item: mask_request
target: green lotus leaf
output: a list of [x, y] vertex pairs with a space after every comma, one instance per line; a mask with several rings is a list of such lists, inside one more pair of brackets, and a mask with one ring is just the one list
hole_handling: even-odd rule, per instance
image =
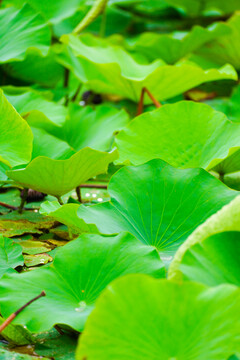
[[60, 22], [60, 21], [69, 17], [74, 14], [83, 1], [84, 0], [58, 0], [56, 3], [55, 1], [47, 2], [39, 0], [27, 0], [28, 3], [37, 11], [41, 13], [43, 17], [51, 23], [54, 24]]
[[92, 310], [95, 302], [101, 292], [113, 279], [131, 273], [142, 273], [151, 275], [157, 278], [164, 277], [165, 273], [162, 263], [157, 252], [152, 248], [143, 245], [130, 234], [125, 233], [115, 237], [102, 237], [98, 235], [83, 235], [77, 239], [58, 249], [54, 262], [47, 268], [41, 268], [27, 273], [6, 275], [0, 280], [0, 289], [1, 313], [6, 317], [22, 304], [35, 296], [44, 289], [47, 295], [26, 309], [14, 320], [15, 324], [24, 324], [31, 332], [40, 332], [48, 330], [55, 324], [66, 324], [78, 331], [82, 331], [87, 317]]
[[9, 7], [0, 10], [0, 36], [1, 40], [0, 63], [3, 63], [15, 60], [23, 60], [26, 54], [26, 50], [33, 47], [38, 49], [42, 54], [46, 55], [50, 46], [51, 38], [51, 34], [49, 26], [45, 22], [41, 15], [37, 13], [27, 4], [24, 4], [20, 10], [14, 7]]
[[21, 164], [29, 162], [31, 158], [32, 146], [32, 140], [33, 136], [30, 128], [26, 122], [21, 117], [11, 105], [6, 98], [0, 89], [0, 116], [1, 120], [0, 125], [0, 161], [4, 163], [9, 166], [15, 166]]
[[[157, 60], [150, 64], [140, 64], [129, 54], [122, 48], [118, 46], [109, 44], [107, 41], [99, 40], [90, 37], [90, 35], [78, 38], [73, 35], [65, 35], [61, 37], [62, 42], [68, 45], [65, 50], [59, 51], [58, 58], [60, 63], [71, 70], [87, 87], [97, 92], [117, 95], [138, 102], [140, 98], [141, 92], [143, 87], [147, 87], [150, 92], [160, 101], [171, 98], [179, 94], [205, 82], [223, 79], [237, 79], [237, 74], [229, 64], [219, 69], [212, 69], [204, 70], [197, 66], [189, 65], [177, 65], [175, 66], [167, 65], [161, 60]], [[146, 103], [152, 102], [147, 99]]]
[[176, 7], [183, 11], [189, 15], [194, 17], [203, 14], [211, 13], [212, 12], [220, 14], [230, 14], [234, 12], [235, 10], [239, 10], [239, 5], [238, 1], [234, 0], [230, 0], [226, 2], [225, 0], [206, 0], [208, 1], [197, 0], [191, 1], [193, 0], [165, 0], [166, 3], [174, 7]]
[[110, 180], [108, 191], [111, 197], [111, 201], [87, 207], [83, 205], [79, 206], [78, 216], [88, 224], [95, 224], [101, 234], [113, 234], [122, 231], [128, 231], [145, 244], [155, 246], [163, 257], [171, 256], [184, 241], [194, 230], [201, 223], [227, 203], [237, 196], [238, 192], [229, 189], [218, 180], [210, 175], [202, 169], [176, 169], [159, 159], [155, 159], [143, 165], [132, 167], [125, 167], [119, 170]]
[[60, 64], [56, 62], [54, 54], [52, 51], [45, 56], [42, 55], [38, 50], [34, 48], [30, 48], [27, 52], [24, 60], [11, 62], [4, 65], [4, 71], [13, 78], [19, 79], [25, 82], [30, 83], [36, 83], [48, 87], [54, 87], [63, 78], [64, 74], [64, 68]]
[[199, 48], [204, 44], [226, 34], [231, 36], [231, 29], [224, 23], [216, 23], [206, 28], [197, 25], [193, 27], [190, 32], [175, 32], [171, 34], [159, 34], [151, 32], [142, 33], [139, 37], [127, 41], [127, 44], [130, 49], [137, 51], [143, 54], [151, 61], [152, 61], [158, 58], [162, 59], [169, 64], [173, 64], [183, 57]]
[[14, 269], [18, 266], [23, 266], [23, 262], [22, 249], [20, 245], [15, 243], [10, 239], [6, 238], [1, 235], [0, 238], [0, 278], [6, 273], [14, 272]]
[[98, 175], [107, 171], [109, 163], [113, 162], [118, 157], [118, 153], [116, 149], [108, 153], [106, 152], [102, 152], [86, 147], [70, 157], [69, 159], [63, 160], [56, 160], [48, 158], [49, 157], [40, 156], [31, 161], [26, 168], [7, 171], [7, 176], [23, 186], [29, 188], [45, 193], [58, 197], [62, 196], [94, 176]]
[[72, 203], [62, 205], [62, 206], [56, 201], [53, 202], [47, 201], [43, 203], [42, 203], [40, 208], [40, 212], [41, 214], [49, 216], [57, 221], [62, 223], [68, 226], [73, 229], [76, 233], [98, 233], [98, 231], [95, 225], [87, 225], [83, 220], [78, 217], [77, 212], [79, 205], [77, 204], [70, 204]]
[[209, 286], [214, 286], [225, 283], [228, 283], [240, 286], [240, 281], [239, 277], [240, 269], [239, 259], [240, 253], [240, 232], [231, 231], [227, 232], [218, 233], [207, 238], [203, 241], [192, 246], [187, 250], [182, 259], [179, 269], [183, 275], [183, 279], [186, 280], [196, 281], [200, 283], [203, 283]]
[[[42, 96], [40, 93], [29, 88], [17, 88], [11, 86], [7, 87], [4, 87], [4, 93], [9, 101], [16, 109], [22, 116], [26, 117], [30, 126], [38, 127], [34, 124], [38, 121], [36, 120], [29, 123], [28, 118], [32, 111], [39, 111], [43, 113], [49, 120], [53, 125], [57, 126], [61, 126], [64, 122], [67, 115], [67, 109], [63, 106], [54, 102], [50, 101]], [[32, 116], [35, 117], [35, 112]]]
[[145, 113], [132, 121], [127, 128], [123, 129], [116, 137], [116, 143], [119, 150], [120, 157], [119, 162], [129, 160], [134, 164], [139, 164], [154, 158], [160, 158], [174, 166], [183, 168], [192, 167], [212, 168], [224, 158], [228, 155], [229, 149], [240, 145], [240, 128], [239, 124], [230, 122], [225, 115], [212, 109], [208, 105], [204, 104], [187, 101], [182, 101], [174, 104], [168, 104], [152, 112]]
[[119, 111], [118, 109], [105, 105], [98, 106], [95, 111], [89, 106], [84, 108], [73, 104], [69, 108], [69, 115], [62, 127], [61, 134], [61, 138], [69, 144], [73, 149], [77, 151], [87, 146], [102, 151], [106, 151], [110, 149], [112, 145], [114, 132], [123, 128], [128, 124], [129, 117], [124, 110]]
[[65, 142], [49, 134], [45, 131], [41, 129], [34, 128], [32, 127], [31, 129], [34, 135], [33, 144], [32, 159], [33, 159], [39, 156], [44, 156], [48, 157], [52, 159], [61, 160], [67, 159], [76, 152]]
[[217, 212], [210, 217], [202, 224], [198, 227], [194, 231], [181, 246], [176, 253], [172, 262], [170, 266], [168, 275], [170, 279], [182, 280], [182, 274], [179, 268], [181, 262], [184, 255], [188, 249], [196, 244], [201, 243], [207, 238], [212, 235], [227, 231], [240, 231], [240, 215], [239, 211], [240, 201], [240, 196], [238, 196], [228, 204], [224, 206]]
[[209, 288], [201, 284], [190, 282], [179, 284], [166, 280], [157, 280], [144, 275], [129, 275], [116, 280], [108, 286], [99, 298], [94, 309], [87, 322], [77, 350], [76, 360], [108, 360], [112, 359], [117, 360], [127, 359], [136, 360], [143, 360], [147, 359], [156, 360], [190, 360], [194, 359], [203, 360], [212, 360], [227, 359], [239, 350], [239, 335], [240, 321], [236, 315], [240, 310], [240, 289], [235, 286], [226, 284], [213, 288]]
[[[226, 62], [232, 64], [236, 69], [240, 70], [240, 50], [238, 45], [240, 40], [240, 13], [238, 12], [226, 22], [232, 31], [230, 36], [224, 36], [214, 40], [208, 44], [206, 44], [196, 52], [200, 55], [209, 60], [221, 65], [225, 64]], [[238, 4], [238, 10], [240, 9]], [[238, 2], [234, 1], [236, 4]]]

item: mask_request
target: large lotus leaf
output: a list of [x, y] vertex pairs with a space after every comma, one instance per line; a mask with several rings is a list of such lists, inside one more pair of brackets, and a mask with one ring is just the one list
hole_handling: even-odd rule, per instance
[[60, 160], [69, 158], [69, 157], [75, 153], [73, 149], [65, 142], [49, 134], [45, 131], [41, 129], [31, 127], [34, 136], [33, 143], [32, 159], [33, 159], [39, 156], [46, 156], [52, 159], [55, 159]]
[[98, 235], [83, 235], [58, 250], [53, 264], [47, 268], [37, 269], [28, 273], [5, 275], [0, 282], [0, 289], [1, 313], [6, 317], [22, 304], [35, 296], [42, 290], [46, 290], [46, 297], [29, 307], [17, 317], [14, 323], [23, 324], [32, 332], [40, 332], [48, 330], [55, 324], [66, 324], [77, 330], [82, 331], [87, 317], [94, 307], [94, 302], [105, 287], [113, 280], [126, 274], [137, 273], [149, 274], [157, 278], [164, 277], [165, 273], [162, 263], [156, 250], [143, 245], [131, 235], [125, 233], [115, 237], [102, 237]]
[[231, 29], [224, 23], [216, 23], [206, 28], [199, 26], [194, 26], [190, 32], [175, 32], [171, 34], [160, 34], [149, 32], [143, 33], [137, 38], [128, 40], [127, 43], [130, 49], [135, 50], [145, 55], [148, 59], [152, 61], [158, 58], [162, 59], [168, 63], [173, 64], [183, 57], [199, 48], [199, 47], [208, 42], [226, 34], [231, 34]]
[[98, 231], [95, 225], [87, 225], [83, 220], [78, 217], [77, 213], [79, 206], [78, 204], [65, 204], [61, 206], [58, 202], [54, 201], [54, 202], [47, 201], [42, 204], [41, 203], [40, 212], [41, 214], [49, 216], [53, 218], [57, 221], [62, 223], [68, 226], [73, 229], [77, 233], [98, 233]]
[[111, 234], [126, 231], [131, 233], [142, 242], [156, 247], [163, 256], [172, 255], [197, 226], [231, 200], [238, 195], [237, 191], [230, 190], [218, 180], [210, 175], [202, 169], [176, 169], [159, 159], [155, 159], [143, 165], [132, 167], [125, 167], [119, 170], [110, 180], [108, 191], [111, 196], [111, 201], [87, 207], [83, 205], [79, 206], [78, 216], [88, 224], [95, 224], [102, 234]]
[[[94, 42], [88, 37], [89, 42], [86, 45], [86, 38], [81, 39], [73, 35], [65, 35], [61, 38], [64, 43], [68, 44], [68, 48], [62, 51], [58, 54], [58, 58], [61, 63], [68, 68], [84, 83], [91, 89], [97, 92], [111, 94], [115, 94], [132, 100], [138, 103], [141, 93], [143, 87], [147, 87], [159, 101], [174, 97], [179, 94], [205, 82], [223, 79], [237, 79], [237, 74], [229, 64], [219, 69], [212, 69], [204, 70], [198, 66], [185, 64], [173, 66], [164, 64], [163, 61], [157, 60], [150, 64], [140, 64], [124, 50], [121, 47], [107, 43], [103, 44], [102, 40], [98, 42], [95, 38]], [[150, 103], [150, 99], [146, 99], [146, 103]]]
[[240, 204], [240, 195], [226, 205], [215, 214], [210, 217], [193, 232], [181, 246], [178, 250], [170, 266], [169, 271], [169, 278], [172, 279], [173, 278], [178, 280], [182, 280], [182, 274], [179, 269], [182, 259], [184, 255], [188, 249], [196, 244], [201, 243], [208, 237], [212, 235], [226, 231], [240, 231], [240, 214], [239, 210]]
[[18, 266], [23, 265], [23, 262], [22, 249], [20, 245], [15, 243], [10, 239], [6, 238], [1, 235], [0, 238], [0, 278], [6, 273], [14, 272], [14, 269]]
[[[28, 119], [29, 114], [33, 111], [37, 110], [41, 112], [53, 123], [57, 126], [61, 126], [64, 122], [67, 114], [67, 110], [64, 106], [48, 100], [40, 95], [40, 93], [29, 88], [17, 88], [9, 86], [10, 87], [4, 87], [4, 91], [5, 95], [9, 101], [16, 109], [20, 114]], [[29, 124], [34, 126], [34, 120]]]
[[[227, 63], [225, 62], [232, 64], [236, 69], [240, 70], [240, 50], [238, 45], [240, 41], [240, 13], [237, 12], [227, 23], [232, 31], [231, 36], [224, 36], [211, 42], [207, 44], [197, 51], [197, 53], [214, 62], [220, 65]], [[238, 6], [238, 10], [240, 9], [240, 4], [234, 0]]]
[[54, 54], [52, 51], [45, 56], [43, 56], [34, 48], [27, 51], [25, 59], [22, 61], [16, 61], [8, 63], [4, 66], [4, 71], [9, 75], [14, 78], [22, 80], [29, 83], [36, 83], [48, 87], [54, 87], [63, 78], [64, 72], [64, 68], [60, 64], [56, 62]]
[[228, 156], [222, 161], [216, 165], [216, 166], [211, 169], [212, 170], [222, 175], [234, 173], [240, 171], [240, 147], [235, 147], [237, 148], [232, 148], [229, 152]]
[[69, 108], [69, 114], [62, 128], [61, 135], [62, 133], [62, 139], [66, 141], [73, 149], [77, 151], [86, 146], [102, 151], [106, 151], [110, 149], [113, 142], [113, 135], [115, 131], [120, 130], [128, 124], [129, 117], [125, 111], [116, 109], [106, 105], [98, 106], [94, 111], [90, 106], [85, 108], [72, 104]]
[[114, 150], [108, 153], [106, 152], [101, 152], [87, 147], [81, 150], [66, 160], [56, 160], [48, 158], [49, 157], [40, 156], [31, 161], [27, 167], [23, 169], [19, 169], [8, 171], [7, 175], [12, 179], [23, 186], [29, 188], [45, 193], [58, 197], [63, 195], [70, 191], [94, 176], [106, 172], [109, 164], [115, 160], [118, 156], [117, 150]]
[[165, 0], [165, 2], [172, 6], [176, 7], [185, 12], [189, 15], [191, 16], [195, 16], [203, 14], [207, 14], [207, 12], [213, 12], [221, 14], [230, 14], [236, 10], [239, 10], [239, 1], [237, 0], [231, 0], [227, 1], [223, 0], [209, 0], [205, 1], [201, 0]]
[[239, 261], [240, 253], [240, 232], [229, 231], [231, 232], [224, 232], [213, 235], [207, 238], [203, 241], [192, 246], [187, 250], [183, 257], [179, 268], [183, 276], [184, 280], [190, 280], [199, 282], [210, 286], [214, 286], [225, 283], [228, 283], [240, 286], [240, 265]]
[[177, 167], [194, 167], [211, 168], [227, 156], [230, 148], [240, 145], [240, 124], [230, 122], [224, 114], [214, 110], [206, 104], [196, 103], [188, 101], [183, 101], [173, 104], [168, 104], [152, 112], [145, 113], [132, 121], [127, 128], [123, 129], [116, 137], [116, 142], [120, 155], [120, 163], [128, 159], [134, 164], [139, 164], [154, 158], [158, 157]]
[[43, 54], [47, 54], [51, 39], [51, 34], [50, 29], [40, 14], [35, 12], [28, 4], [26, 4], [19, 10], [14, 7], [10, 7], [0, 10], [0, 36], [1, 40], [0, 63], [16, 60], [23, 60], [27, 49], [33, 47], [39, 49]]
[[237, 315], [240, 310], [240, 289], [232, 285], [223, 285], [213, 288], [209, 288], [201, 284], [190, 282], [179, 284], [165, 280], [157, 280], [144, 275], [128, 275], [115, 281], [107, 287], [96, 303], [96, 307], [88, 319], [84, 333], [81, 337], [76, 356], [77, 360], [120, 360], [124, 359], [139, 360], [149, 359], [154, 360], [191, 360], [195, 359], [202, 360], [213, 360], [226, 359], [233, 354], [239, 351], [240, 321]]
[[45, 19], [54, 24], [59, 22], [64, 19], [69, 17], [75, 13], [75, 12], [82, 3], [85, 3], [86, 0], [58, 0], [57, 2], [53, 1], [49, 2], [38, 0], [27, 0], [27, 1], [36, 11], [40, 12]]
[[29, 162], [31, 158], [32, 146], [32, 142], [33, 136], [30, 128], [26, 122], [21, 117], [11, 105], [3, 94], [2, 90], [0, 90], [0, 119], [1, 117], [0, 126], [0, 161], [4, 163], [9, 166], [14, 166], [25, 163]]

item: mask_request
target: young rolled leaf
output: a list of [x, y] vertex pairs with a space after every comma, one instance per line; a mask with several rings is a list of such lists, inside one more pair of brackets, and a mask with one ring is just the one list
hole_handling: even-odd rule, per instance
[[0, 126], [0, 161], [9, 166], [14, 166], [27, 163], [31, 160], [32, 144], [33, 136], [30, 128], [24, 119], [21, 118], [21, 117], [11, 105], [6, 98], [0, 89], [0, 119], [1, 117]]
[[26, 325], [31, 332], [40, 332], [48, 330], [55, 324], [65, 324], [78, 331], [82, 331], [86, 320], [93, 308], [96, 300], [104, 288], [113, 280], [126, 274], [135, 273], [143, 273], [158, 278], [166, 276], [163, 265], [155, 249], [143, 245], [130, 234], [124, 233], [116, 237], [102, 237], [98, 235], [83, 235], [58, 250], [53, 264], [47, 268], [36, 269], [35, 271], [3, 277], [0, 281], [0, 290], [1, 312], [6, 317], [22, 304], [26, 303], [26, 298], [33, 298], [43, 288], [46, 292], [46, 297], [33, 304], [17, 316], [13, 323]]
[[128, 231], [145, 244], [155, 246], [163, 257], [174, 254], [177, 249], [194, 230], [200, 224], [226, 204], [237, 196], [238, 192], [229, 189], [218, 180], [202, 169], [176, 169], [159, 159], [155, 159], [143, 165], [132, 167], [122, 167], [111, 179], [108, 187], [108, 191], [111, 197], [111, 201], [86, 207], [82, 204], [78, 210], [78, 216], [88, 224], [95, 224], [101, 234], [113, 234], [122, 231]]
[[70, 157], [69, 159], [63, 160], [55, 160], [44, 156], [40, 156], [31, 161], [26, 168], [13, 170], [7, 172], [7, 175], [12, 179], [26, 188], [30, 188], [45, 193], [58, 197], [63, 195], [85, 182], [94, 176], [106, 172], [110, 163], [117, 159], [118, 153], [116, 149], [108, 153], [106, 152], [102, 152], [86, 147]]
[[9, 273], [14, 272], [14, 269], [18, 266], [23, 266], [23, 262], [22, 249], [20, 245], [13, 242], [13, 240], [6, 238], [1, 235], [0, 238], [0, 279], [5, 273]]
[[215, 286], [226, 283], [233, 284], [240, 287], [240, 277], [239, 279], [240, 267], [239, 261], [240, 253], [240, 231], [230, 231], [228, 232], [223, 232], [215, 234], [192, 246], [187, 250], [182, 259], [179, 269], [183, 275], [183, 279], [186, 280], [196, 281], [200, 283], [203, 283], [209, 286]]
[[168, 275], [170, 279], [182, 280], [183, 275], [180, 269], [180, 265], [184, 255], [188, 249], [196, 244], [200, 244], [208, 237], [212, 235], [220, 233], [226, 231], [240, 231], [240, 214], [239, 210], [240, 202], [240, 196], [238, 196], [226, 205], [215, 214], [214, 214], [196, 229], [187, 239], [181, 246], [176, 253], [172, 262], [169, 269]]
[[46, 55], [48, 51], [51, 41], [51, 34], [49, 26], [45, 22], [42, 16], [31, 8], [28, 4], [24, 4], [20, 10], [14, 7], [8, 7], [0, 10], [0, 36], [1, 40], [0, 59], [0, 63], [4, 63], [15, 60], [22, 60], [25, 58], [27, 49], [32, 48], [37, 48], [42, 54]]
[[227, 359], [233, 354], [240, 350], [239, 340], [240, 330], [240, 321], [236, 315], [240, 310], [240, 290], [237, 286], [223, 285], [213, 288], [209, 288], [203, 285], [191, 282], [179, 284], [165, 280], [158, 280], [142, 275], [129, 275], [116, 280], [110, 284], [97, 301], [96, 307], [87, 321], [85, 330], [80, 339], [76, 360], [120, 360], [124, 359], [139, 360], [149, 359], [154, 360], [168, 360], [172, 359], [185, 360], [197, 359], [202, 360], [212, 360]]
[[116, 136], [116, 142], [120, 156], [119, 163], [128, 160], [134, 164], [139, 164], [154, 158], [158, 157], [174, 166], [183, 168], [192, 167], [212, 168], [224, 158], [228, 155], [229, 149], [233, 147], [239, 146], [240, 132], [240, 124], [230, 122], [224, 114], [214, 110], [206, 104], [196, 103], [189, 101], [183, 101], [173, 104], [167, 104], [152, 112], [148, 112], [136, 118], [124, 129]]
[[[160, 101], [171, 98], [205, 82], [223, 79], [237, 79], [236, 72], [229, 64], [219, 69], [212, 69], [204, 70], [200, 67], [186, 64], [173, 66], [167, 65], [161, 60], [157, 60], [150, 64], [140, 64], [128, 53], [122, 48], [118, 46], [109, 44], [108, 41], [98, 40], [88, 35], [87, 36], [78, 38], [73, 35], [65, 35], [60, 38], [68, 47], [63, 48], [58, 55], [59, 62], [69, 69], [89, 88], [100, 93], [115, 94], [132, 100], [138, 102], [141, 94], [142, 88], [145, 87]], [[151, 103], [148, 99], [147, 103]]]

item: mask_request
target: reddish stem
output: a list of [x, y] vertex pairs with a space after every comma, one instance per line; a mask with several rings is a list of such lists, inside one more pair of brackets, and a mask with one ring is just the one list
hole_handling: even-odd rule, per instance
[[143, 87], [142, 90], [139, 103], [138, 106], [137, 112], [137, 116], [138, 116], [143, 113], [144, 97], [145, 93], [147, 93], [147, 94], [152, 101], [154, 105], [158, 108], [160, 108], [162, 106], [151, 93], [146, 87]]

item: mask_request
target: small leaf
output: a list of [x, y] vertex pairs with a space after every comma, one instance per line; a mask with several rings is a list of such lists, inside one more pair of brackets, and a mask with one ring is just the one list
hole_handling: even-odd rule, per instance
[[0, 238], [0, 279], [5, 273], [14, 272], [14, 269], [18, 266], [23, 266], [23, 261], [22, 250], [21, 246], [13, 242], [13, 240], [6, 238], [1, 235]]

